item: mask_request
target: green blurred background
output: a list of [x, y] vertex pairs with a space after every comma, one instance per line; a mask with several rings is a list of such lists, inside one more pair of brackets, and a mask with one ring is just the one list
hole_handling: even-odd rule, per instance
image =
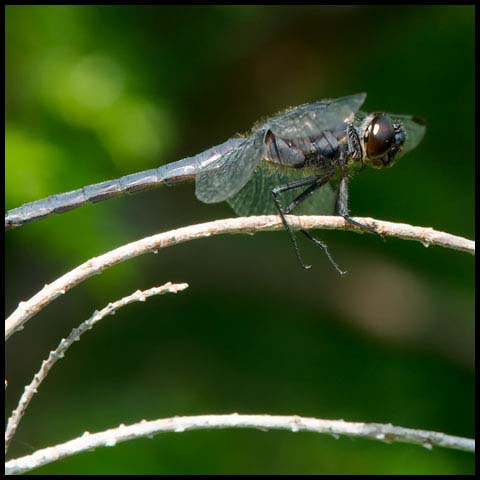
[[[357, 421], [383, 422], [474, 437], [474, 258], [467, 254], [395, 239], [382, 242], [373, 235], [318, 231], [348, 275], [341, 279], [318, 248], [300, 239], [301, 249], [312, 270], [300, 270], [285, 232], [203, 239], [129, 261], [85, 282], [49, 306], [8, 342], [6, 356], [7, 414], [49, 350], [96, 309], [131, 292], [172, 281], [188, 281], [189, 290], [130, 306], [107, 318], [81, 340], [55, 368], [32, 403], [9, 452], [10, 459], [75, 437], [86, 430], [93, 432], [146, 419], [210, 413], [256, 413], [291, 414]], [[6, 11], [6, 208], [193, 155], [249, 128], [257, 120], [292, 105], [365, 91], [369, 94], [364, 109], [421, 115], [427, 120], [427, 135], [420, 146], [387, 171], [364, 171], [350, 183], [351, 214], [432, 227], [469, 238], [474, 235], [474, 7], [315, 7], [7, 6]], [[460, 452], [301, 433], [238, 430], [166, 434], [84, 454], [38, 469], [35, 473], [265, 473], [462, 474], [474, 472], [474, 455]], [[7, 233], [6, 238], [6, 315], [49, 282], [91, 257], [137, 239], [177, 227], [233, 216], [227, 204], [206, 205], [196, 201], [191, 184], [145, 192], [72, 211]]]

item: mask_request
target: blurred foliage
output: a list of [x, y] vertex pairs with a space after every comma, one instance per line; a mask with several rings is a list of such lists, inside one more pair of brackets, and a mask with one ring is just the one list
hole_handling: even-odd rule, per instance
[[[18, 432], [8, 456], [15, 457], [72, 438], [85, 430], [98, 431], [121, 423], [179, 415], [227, 412], [293, 414], [361, 421], [385, 422], [473, 437], [474, 259], [465, 254], [393, 239], [383, 243], [373, 236], [341, 232], [318, 232], [350, 275], [340, 279], [320, 250], [302, 241], [301, 247], [313, 270], [300, 271], [285, 233], [269, 233], [248, 237], [220, 237], [190, 243], [118, 266], [76, 288], [36, 317], [7, 344], [7, 413], [49, 349], [94, 310], [137, 289], [179, 280], [192, 285], [186, 292], [130, 307], [106, 320], [75, 346], [42, 386]], [[207, 7], [115, 6], [7, 6], [6, 17], [6, 208], [192, 155], [247, 129], [257, 120], [291, 105], [364, 91], [369, 94], [364, 108], [425, 116], [428, 132], [421, 145], [386, 172], [364, 171], [351, 183], [352, 214], [433, 227], [470, 238], [474, 237], [474, 6], [366, 7], [211, 6]], [[284, 432], [220, 431], [163, 435], [89, 453], [44, 467], [34, 473], [267, 473], [462, 474], [474, 472], [474, 455], [451, 451]], [[201, 205], [189, 185], [159, 189], [77, 210], [8, 232], [6, 236], [6, 314], [50, 281], [92, 256], [159, 231], [231, 215], [227, 205]]]

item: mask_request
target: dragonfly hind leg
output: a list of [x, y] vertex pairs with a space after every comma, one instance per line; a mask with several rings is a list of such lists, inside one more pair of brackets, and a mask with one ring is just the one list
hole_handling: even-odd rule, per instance
[[324, 251], [331, 263], [340, 275], [344, 275], [348, 272], [341, 270], [341, 269], [335, 261], [329, 251], [328, 248], [327, 244], [312, 235], [309, 231], [305, 230], [300, 230], [302, 234], [303, 234], [311, 241], [315, 244], [321, 247]]
[[[295, 235], [295, 234], [286, 220], [285, 215], [291, 212], [292, 209], [300, 203], [295, 201], [304, 194], [302, 194], [293, 201], [291, 205], [284, 210], [280, 204], [279, 195], [282, 193], [305, 186], [310, 185], [309, 190], [316, 186], [315, 183], [318, 177], [314, 176], [315, 177], [310, 177], [300, 180], [288, 183], [284, 185], [275, 188], [271, 191], [275, 205], [279, 213], [280, 217], [293, 245], [295, 253], [300, 264], [305, 269], [310, 269], [311, 265], [305, 264], [300, 253]], [[294, 204], [292, 208], [290, 207]]]
[[[304, 263], [299, 250], [295, 235], [285, 218], [291, 212], [311, 195], [328, 181], [330, 177], [308, 177], [308, 178], [278, 187], [272, 190], [272, 194], [283, 223], [292, 241], [296, 255], [302, 267], [306, 269], [312, 267]], [[279, 194], [300, 187], [308, 185], [310, 186], [299, 195], [284, 209], [281, 206], [278, 197]], [[341, 270], [331, 255], [326, 244], [322, 241], [316, 238], [309, 232], [305, 230], [300, 230], [305, 236], [315, 244], [321, 247], [336, 270], [342, 275], [347, 272]]]

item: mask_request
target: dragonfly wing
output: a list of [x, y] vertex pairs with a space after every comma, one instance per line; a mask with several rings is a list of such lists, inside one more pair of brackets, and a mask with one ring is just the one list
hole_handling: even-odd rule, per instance
[[[278, 214], [271, 191], [276, 187], [309, 176], [300, 169], [295, 169], [279, 166], [269, 166], [267, 162], [262, 162], [257, 168], [250, 180], [238, 193], [227, 200], [237, 215], [243, 216], [269, 214]], [[320, 215], [332, 215], [335, 209], [336, 193], [330, 184], [326, 184], [308, 198], [294, 210], [291, 214]], [[297, 189], [280, 194], [281, 205], [286, 206], [301, 193], [302, 189]]]
[[405, 130], [406, 134], [405, 142], [403, 146], [401, 151], [398, 156], [401, 156], [413, 149], [420, 143], [424, 135], [426, 130], [425, 121], [421, 118], [413, 116], [404, 115], [388, 114], [394, 121], [399, 121], [403, 126]]
[[274, 116], [269, 119], [265, 125], [268, 128], [277, 136], [288, 139], [305, 137], [317, 135], [323, 131], [331, 129], [336, 127], [356, 113], [364, 102], [366, 97], [366, 93], [362, 93], [333, 99], [327, 99], [313, 103], [301, 105], [285, 112]]
[[265, 134], [265, 130], [260, 130], [254, 135], [245, 139], [236, 147], [209, 164], [197, 175], [195, 192], [198, 199], [205, 203], [215, 203], [224, 201], [237, 193], [250, 179], [255, 169], [260, 162], [264, 154], [265, 148], [264, 140]]

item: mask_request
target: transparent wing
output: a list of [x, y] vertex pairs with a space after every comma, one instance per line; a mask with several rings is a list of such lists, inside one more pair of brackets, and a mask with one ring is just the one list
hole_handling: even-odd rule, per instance
[[421, 118], [413, 116], [404, 115], [388, 114], [393, 120], [401, 122], [405, 129], [406, 133], [406, 137], [405, 142], [399, 156], [401, 156], [415, 148], [421, 141], [424, 135], [426, 130], [425, 121]]
[[265, 147], [264, 141], [265, 131], [261, 130], [254, 135], [247, 138], [236, 147], [230, 151], [207, 165], [204, 170], [197, 175], [195, 192], [198, 199], [205, 203], [215, 203], [224, 201], [239, 191], [248, 181], [251, 177], [255, 168], [259, 163], [264, 155]]
[[[269, 166], [267, 162], [262, 162], [255, 171], [251, 179], [238, 193], [227, 200], [237, 215], [245, 216], [267, 214], [278, 214], [271, 192], [272, 188], [312, 175], [300, 169], [294, 169], [278, 166]], [[292, 212], [292, 214], [328, 215], [333, 214], [335, 207], [336, 193], [330, 184], [326, 184], [313, 194]], [[281, 205], [286, 206], [303, 191], [301, 188], [281, 194]]]
[[291, 139], [317, 135], [324, 130], [332, 129], [340, 124], [354, 113], [356, 113], [364, 102], [366, 97], [366, 93], [361, 93], [334, 99], [327, 99], [314, 103], [301, 105], [283, 113], [274, 116], [269, 119], [265, 125], [268, 128], [276, 135], [282, 138]]

